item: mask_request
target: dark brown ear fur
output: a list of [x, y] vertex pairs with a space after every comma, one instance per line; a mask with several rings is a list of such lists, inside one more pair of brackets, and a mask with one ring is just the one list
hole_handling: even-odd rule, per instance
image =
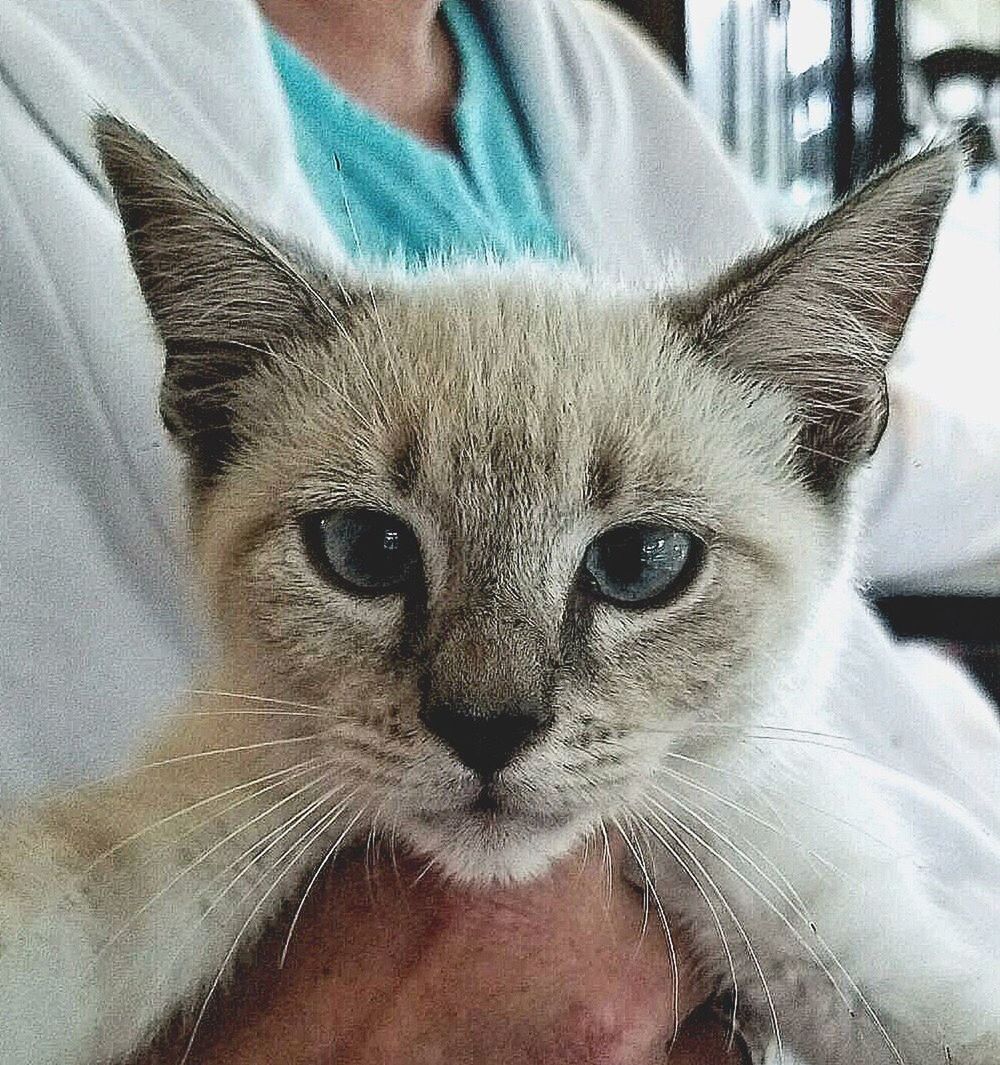
[[140, 132], [110, 115], [97, 117], [93, 127], [102, 162], [116, 200], [133, 266], [145, 299], [167, 353], [160, 403], [164, 422], [188, 453], [198, 480], [217, 475], [236, 446], [230, 426], [240, 379], [275, 357], [275, 349], [303, 339], [331, 338], [343, 333], [353, 302], [344, 290], [247, 223], [171, 157]]
[[798, 459], [809, 482], [826, 496], [836, 496], [850, 467], [875, 450], [888, 414], [885, 380], [886, 364], [898, 343], [925, 276], [941, 215], [952, 190], [958, 166], [958, 150], [943, 146], [887, 169], [822, 220], [762, 253], [745, 258], [704, 291], [672, 303], [670, 309], [703, 353], [755, 382], [784, 390], [792, 396], [800, 425]]

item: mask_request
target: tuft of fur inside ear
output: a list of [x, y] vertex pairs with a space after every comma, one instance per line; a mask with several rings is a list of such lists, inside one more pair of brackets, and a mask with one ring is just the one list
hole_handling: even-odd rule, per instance
[[852, 466], [873, 452], [883, 432], [888, 412], [885, 377], [886, 364], [897, 346], [924, 279], [940, 220], [955, 183], [960, 156], [956, 148], [944, 145], [887, 169], [821, 220], [767, 250], [739, 262], [706, 290], [674, 302], [669, 308], [704, 354], [753, 382], [781, 390], [791, 396], [798, 419], [798, 462], [808, 482], [829, 499], [837, 496]]
[[275, 358], [275, 348], [300, 340], [345, 334], [344, 320], [353, 302], [341, 285], [336, 286], [282, 248], [269, 236], [253, 227], [147, 137], [116, 117], [101, 115], [94, 120], [94, 137], [123, 222], [129, 253], [142, 293], [167, 352], [160, 404], [165, 425], [186, 450], [200, 481], [218, 474], [236, 445], [231, 428], [240, 379]]

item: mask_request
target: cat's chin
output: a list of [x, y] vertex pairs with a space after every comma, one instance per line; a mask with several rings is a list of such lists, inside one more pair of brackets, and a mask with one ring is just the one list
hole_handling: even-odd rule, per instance
[[591, 827], [584, 818], [548, 818], [540, 819], [455, 812], [416, 821], [404, 829], [412, 848], [432, 862], [438, 874], [462, 884], [497, 885], [524, 882], [543, 875], [552, 864], [582, 843]]

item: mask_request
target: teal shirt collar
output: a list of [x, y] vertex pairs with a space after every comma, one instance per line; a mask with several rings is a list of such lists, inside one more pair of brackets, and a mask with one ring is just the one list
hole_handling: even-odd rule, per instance
[[366, 261], [400, 261], [413, 267], [440, 257], [474, 257], [488, 254], [502, 258], [527, 254], [560, 257], [564, 252], [520, 115], [485, 24], [464, 0], [444, 0], [441, 11], [459, 57], [460, 85], [453, 121], [458, 154], [435, 148], [386, 121], [346, 95], [272, 27], [268, 35], [271, 54], [285, 91], [292, 119], [299, 162], [330, 225], [351, 255]]

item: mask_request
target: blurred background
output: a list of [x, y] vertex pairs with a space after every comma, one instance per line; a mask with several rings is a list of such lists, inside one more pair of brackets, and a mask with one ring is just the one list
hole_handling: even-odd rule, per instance
[[[613, 0], [642, 25], [672, 58], [694, 101], [742, 173], [762, 220], [776, 228], [793, 225], [819, 212], [887, 162], [943, 136], [960, 136], [967, 151], [967, 168], [946, 215], [925, 289], [911, 322], [910, 335], [921, 356], [896, 368], [936, 402], [953, 404], [967, 416], [994, 417], [1000, 398], [1000, 5], [1000, 0]], [[938, 588], [879, 587], [871, 593], [898, 634], [932, 640], [963, 660], [1000, 702], [1000, 564], [969, 572]]]
[[945, 132], [961, 132], [970, 148], [976, 179], [995, 167], [1000, 126], [1000, 0], [617, 0], [617, 5], [643, 24], [673, 59], [699, 107], [752, 180], [764, 212], [776, 221], [794, 220], [796, 215], [823, 207], [888, 160]]

